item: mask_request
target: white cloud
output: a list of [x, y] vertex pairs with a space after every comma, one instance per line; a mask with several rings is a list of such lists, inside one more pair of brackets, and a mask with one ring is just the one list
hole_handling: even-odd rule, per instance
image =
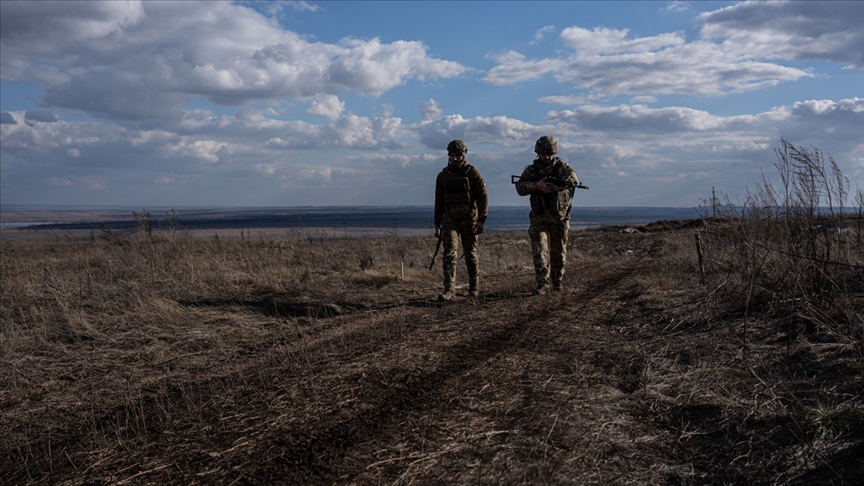
[[136, 131], [129, 134], [126, 138], [131, 147], [140, 147], [150, 145], [163, 146], [167, 144], [172, 143], [177, 140], [179, 136], [168, 131], [162, 130], [147, 130], [143, 131]]
[[435, 100], [431, 99], [420, 104], [420, 111], [421, 115], [424, 120], [430, 120], [440, 118], [443, 114], [443, 105]]
[[467, 69], [459, 63], [428, 57], [426, 46], [419, 42], [346, 39], [337, 44], [312, 42], [282, 28], [253, 9], [227, 2], [57, 2], [34, 2], [2, 2], [2, 69], [4, 80], [33, 75], [35, 69], [56, 71], [44, 97], [47, 104], [119, 119], [176, 118], [182, 116], [182, 107], [202, 96], [220, 104], [275, 103], [349, 91], [375, 97], [410, 80], [431, 81], [460, 75]]
[[483, 76], [482, 80], [491, 84], [498, 85], [506, 85], [536, 79], [551, 72], [561, 71], [565, 64], [564, 60], [554, 59], [550, 59], [530, 60], [520, 53], [514, 51], [510, 51], [506, 53], [496, 56], [495, 59], [499, 65], [491, 69]]
[[[827, 1], [813, 2], [754, 2], [748, 1], [699, 15], [702, 39], [688, 42], [682, 33], [666, 33], [644, 37], [631, 37], [629, 29], [567, 27], [560, 33], [560, 41], [573, 52], [561, 57], [530, 59], [518, 52], [510, 51], [495, 58], [498, 64], [482, 76], [484, 81], [498, 86], [530, 81], [552, 73], [559, 82], [602, 95], [628, 94], [636, 96], [666, 94], [718, 95], [759, 89], [814, 75], [808, 70], [779, 64], [773, 60], [822, 60], [845, 63], [854, 68], [864, 68], [864, 31], [860, 24], [864, 9], [860, 2]], [[680, 10], [688, 4], [674, 1], [666, 9]]]
[[400, 148], [404, 145], [398, 140], [402, 136], [403, 128], [400, 118], [366, 118], [349, 114], [337, 120], [325, 130], [325, 136], [340, 146], [371, 150], [383, 148], [394, 149]]
[[349, 158], [346, 162], [353, 167], [362, 166], [363, 170], [356, 175], [374, 173], [376, 177], [387, 177], [388, 172], [394, 168], [405, 169], [413, 164], [424, 163], [423, 157], [402, 154], [370, 153], [359, 157]]
[[369, 41], [351, 40], [342, 41], [348, 49], [340, 49], [339, 55], [327, 68], [327, 74], [331, 82], [370, 96], [379, 96], [388, 90], [400, 85], [408, 78], [415, 78], [422, 81], [433, 81], [440, 77], [452, 77], [460, 75], [465, 71], [465, 67], [458, 63], [426, 57], [426, 46], [419, 42], [397, 41], [390, 44], [383, 44], [376, 38]]
[[[347, 114], [327, 125], [269, 119], [256, 110], [242, 110], [221, 127], [213, 122], [194, 135], [183, 132], [184, 120], [157, 130], [126, 130], [107, 123], [66, 122], [0, 125], [0, 145], [3, 151], [3, 196], [12, 198], [19, 191], [40, 192], [40, 185], [58, 188], [94, 187], [120, 201], [146, 201], [147, 188], [170, 187], [182, 180], [186, 191], [166, 195], [163, 204], [175, 204], [189, 193], [198, 204], [239, 204], [240, 197], [282, 193], [285, 187], [291, 187], [290, 204], [388, 204], [395, 200], [408, 204], [427, 204], [431, 193], [416, 189], [430, 186], [436, 172], [446, 163], [445, 150], [448, 141], [458, 138], [468, 141], [471, 162], [488, 178], [493, 204], [519, 204], [505, 178], [531, 161], [534, 141], [541, 135], [552, 134], [558, 139], [562, 158], [573, 163], [585, 184], [599, 191], [580, 193], [580, 204], [611, 197], [616, 205], [670, 205], [669, 196], [693, 203], [715, 184], [719, 190], [738, 190], [759, 178], [759, 167], [771, 168], [774, 147], [782, 136], [804, 146], [814, 145], [833, 156], [853, 182], [864, 177], [864, 145], [859, 128], [864, 126], [864, 98], [839, 100], [809, 100], [751, 115], [725, 116], [685, 107], [653, 108], [637, 104], [609, 107], [589, 104], [550, 113], [542, 125], [507, 117], [463, 117], [457, 114], [404, 126], [398, 118], [366, 118]], [[368, 150], [361, 156], [327, 153], [324, 148]], [[360, 187], [387, 187], [386, 191], [363, 192]], [[70, 152], [86, 150], [86, 157], [66, 157]], [[409, 153], [417, 142], [426, 148], [420, 153]], [[196, 112], [192, 118], [207, 120], [207, 112]], [[13, 119], [23, 119], [24, 112], [9, 112]], [[61, 197], [65, 193], [48, 191], [46, 197]], [[140, 180], [140, 187], [126, 186], [129, 180]], [[220, 197], [206, 198], [218, 186]], [[310, 189], [328, 187], [322, 194]], [[7, 185], [16, 180], [20, 189]]]
[[260, 163], [256, 164], [254, 168], [256, 172], [269, 176], [275, 174], [277, 170], [278, 166], [276, 164], [268, 163], [270, 164]]
[[692, 8], [689, 2], [681, 1], [676, 0], [668, 3], [664, 10], [675, 12], [681, 12], [690, 10]]
[[685, 107], [651, 108], [639, 105], [610, 107], [587, 105], [576, 109], [549, 113], [547, 120], [555, 125], [562, 158], [572, 162], [586, 185], [598, 187], [615, 187], [616, 204], [623, 204], [624, 200], [651, 205], [665, 205], [674, 199], [696, 201], [715, 185], [720, 191], [732, 194], [761, 179], [761, 169], [771, 176], [771, 165], [775, 159], [773, 151], [782, 137], [800, 146], [814, 146], [835, 158], [844, 174], [855, 184], [864, 185], [864, 143], [860, 130], [864, 125], [864, 99], [854, 98], [837, 101], [827, 100], [805, 101], [751, 115], [721, 116]]
[[650, 108], [643, 105], [622, 105], [615, 107], [606, 107], [594, 105], [583, 105], [576, 109], [559, 112], [551, 112], [546, 118], [551, 121], [569, 123], [585, 130], [608, 131], [631, 131], [645, 134], [657, 132], [667, 134], [671, 134], [684, 131], [697, 131], [715, 129], [724, 121], [721, 117], [713, 116], [706, 112], [687, 108], [676, 107], [660, 108]]
[[572, 26], [561, 33], [561, 41], [575, 51], [569, 58], [528, 60], [522, 54], [512, 51], [497, 58], [499, 65], [487, 72], [483, 80], [492, 84], [505, 85], [531, 80], [552, 73], [558, 81], [591, 91], [593, 95], [613, 95], [700, 94], [715, 95], [752, 90], [812, 75], [806, 71], [776, 64], [745, 59], [724, 50], [722, 46], [706, 41], [686, 42], [680, 34], [666, 34], [642, 38], [627, 38], [629, 31], [601, 28], [590, 30]]
[[749, 1], [737, 3], [722, 9], [701, 14], [697, 20], [702, 24], [701, 35], [709, 39], [723, 39], [723, 49], [742, 57], [795, 60], [822, 60], [844, 63], [858, 69], [864, 68], [864, 32], [861, 25], [864, 14], [864, 4], [856, 1], [805, 1], [762, 2]]
[[679, 47], [685, 44], [684, 38], [678, 34], [669, 33], [651, 37], [628, 39], [629, 28], [621, 30], [604, 28], [597, 28], [590, 30], [577, 27], [570, 27], [563, 30], [560, 37], [565, 45], [575, 50], [581, 55], [619, 54], [654, 52], [669, 48]]
[[459, 115], [450, 115], [438, 120], [424, 121], [413, 127], [419, 137], [420, 142], [429, 149], [445, 151], [448, 143], [455, 138], [468, 141], [470, 151], [472, 143], [492, 143], [504, 146], [524, 145], [529, 142], [533, 144], [535, 138], [540, 136], [547, 128], [535, 126], [525, 122], [504, 116], [488, 117], [477, 117], [466, 119]]
[[307, 113], [323, 117], [332, 120], [338, 119], [344, 110], [345, 108], [345, 102], [341, 100], [335, 95], [318, 95], [313, 99], [310, 107], [307, 111]]
[[56, 39], [62, 39], [68, 43], [84, 42], [119, 35], [142, 22], [146, 18], [143, 1], [81, 2], [49, 1], [29, 2], [5, 2], [0, 2], [0, 28], [3, 52], [15, 55], [24, 52], [31, 54], [56, 52], [57, 47]]
[[532, 44], [540, 41], [548, 34], [555, 31], [556, 29], [554, 25], [548, 25], [550, 26], [545, 26], [539, 29], [535, 32], [534, 37]]
[[179, 141], [172, 143], [165, 147], [166, 151], [170, 154], [177, 154], [183, 156], [190, 156], [207, 162], [214, 163], [219, 162], [221, 158], [224, 158], [232, 153], [232, 148], [230, 144], [221, 141], [213, 140], [202, 140], [189, 137], [181, 137]]

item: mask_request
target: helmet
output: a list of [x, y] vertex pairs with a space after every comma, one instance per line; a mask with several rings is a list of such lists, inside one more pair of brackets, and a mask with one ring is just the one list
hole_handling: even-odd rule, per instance
[[540, 154], [554, 154], [558, 153], [558, 148], [557, 141], [551, 136], [543, 136], [538, 139], [535, 144], [535, 153]]
[[461, 154], [467, 153], [467, 146], [464, 141], [458, 140], [453, 140], [448, 144], [447, 149], [448, 153], [463, 153]]

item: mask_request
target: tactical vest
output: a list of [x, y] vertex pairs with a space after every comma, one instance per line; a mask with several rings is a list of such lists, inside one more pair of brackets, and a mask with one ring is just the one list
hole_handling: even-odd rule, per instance
[[[562, 222], [568, 219], [571, 207], [570, 192], [567, 190], [560, 190], [560, 191], [547, 194], [538, 191], [531, 194], [529, 199], [533, 214], [538, 216], [549, 215], [554, 221]], [[556, 159], [546, 167], [539, 169], [536, 164], [528, 165], [528, 177], [534, 180], [539, 180], [545, 177], [563, 179], [562, 170], [564, 166], [560, 159]]]
[[443, 187], [444, 197], [444, 213], [454, 220], [462, 220], [472, 217], [475, 211], [475, 206], [472, 197], [470, 180], [467, 176], [467, 168], [457, 175], [450, 175], [450, 177], [444, 181]]

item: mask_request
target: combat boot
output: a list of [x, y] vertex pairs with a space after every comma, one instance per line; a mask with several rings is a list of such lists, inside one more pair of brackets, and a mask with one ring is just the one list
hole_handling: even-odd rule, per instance
[[[455, 286], [456, 270], [455, 261], [445, 255], [443, 263], [443, 274], [444, 278], [443, 281], [444, 291], [438, 295], [438, 302], [444, 302], [451, 301], [455, 296]], [[445, 250], [447, 247], [445, 244]]]
[[536, 288], [533, 293], [536, 295], [541, 295], [549, 293], [549, 281], [548, 276], [544, 277], [538, 276], [536, 280], [536, 284], [537, 284]]
[[476, 277], [469, 277], [469, 297], [475, 298], [479, 297], [479, 279]]
[[537, 295], [544, 295], [548, 293], [549, 291], [549, 285], [545, 283], [540, 283], [542, 284], [538, 284], [537, 288], [534, 290], [534, 294]]
[[438, 295], [438, 301], [440, 302], [444, 302], [451, 301], [455, 296], [455, 292], [451, 289], [444, 289], [446, 290], [442, 293]]
[[553, 281], [552, 286], [552, 291], [555, 292], [560, 292], [562, 289], [562, 283], [559, 281]]

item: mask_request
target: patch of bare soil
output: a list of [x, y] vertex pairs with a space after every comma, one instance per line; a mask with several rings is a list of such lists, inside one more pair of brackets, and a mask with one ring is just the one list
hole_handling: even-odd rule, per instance
[[[174, 354], [161, 354], [146, 346], [109, 356], [89, 346], [86, 334], [70, 335], [66, 346], [92, 358], [91, 364], [68, 361], [69, 367], [43, 383], [40, 372], [21, 363], [60, 365], [59, 356], [34, 356], [13, 363], [4, 359], [2, 373], [0, 484], [654, 484], [864, 484], [864, 424], [862, 360], [854, 347], [823, 334], [820, 342], [784, 334], [774, 320], [749, 318], [711, 305], [696, 275], [669, 270], [685, 247], [669, 239], [669, 231], [609, 229], [574, 233], [564, 292], [532, 296], [533, 270], [524, 264], [486, 273], [480, 300], [461, 295], [445, 305], [435, 302], [440, 270], [407, 287], [391, 277], [357, 276], [353, 283], [371, 289], [359, 295], [341, 291], [304, 298], [275, 292], [253, 292], [244, 299], [187, 298], [161, 304], [184, 316], [191, 328], [222, 335], [218, 349], [197, 342], [194, 333], [158, 337], [175, 345]], [[73, 387], [81, 394], [73, 402], [56, 390]], [[37, 381], [41, 392], [17, 393]], [[508, 237], [506, 244], [521, 248], [518, 237]], [[690, 241], [693, 233], [686, 228], [679, 240]]]

